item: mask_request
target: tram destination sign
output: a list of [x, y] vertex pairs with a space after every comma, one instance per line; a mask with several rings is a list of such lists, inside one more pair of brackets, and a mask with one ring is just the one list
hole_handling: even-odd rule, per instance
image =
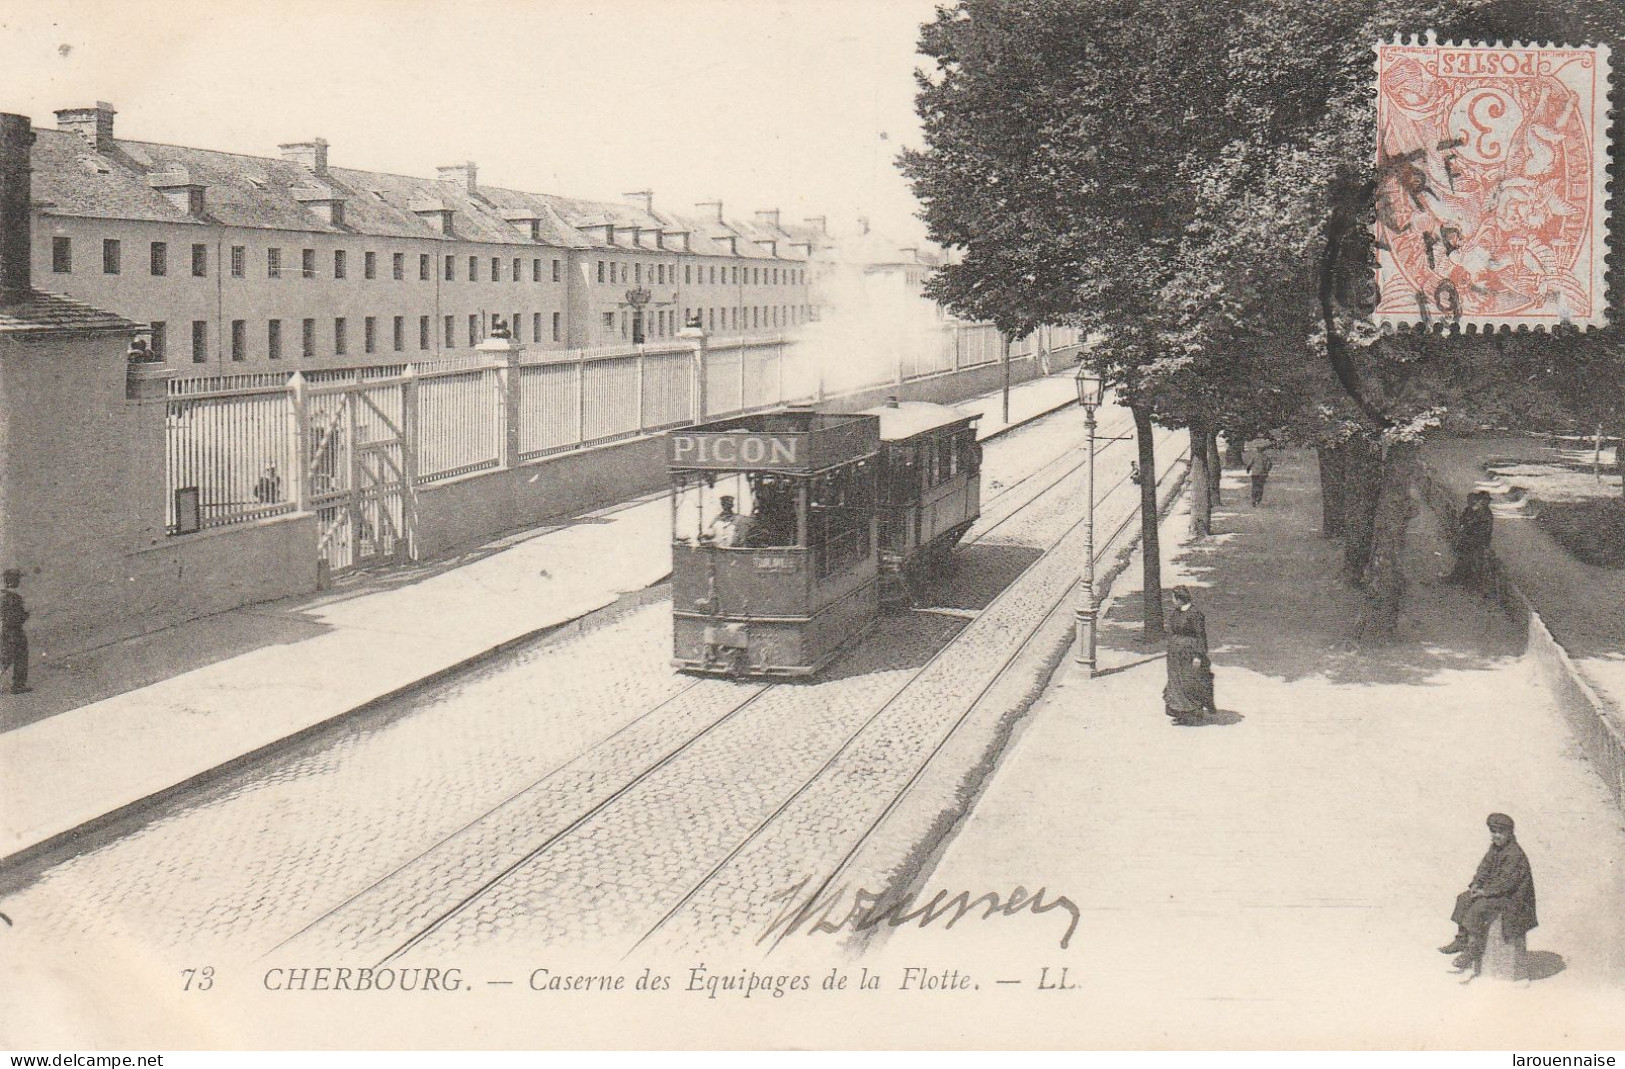
[[808, 434], [795, 432], [767, 433], [741, 431], [675, 432], [669, 435], [669, 460], [672, 467], [690, 469], [807, 469], [809, 460]]

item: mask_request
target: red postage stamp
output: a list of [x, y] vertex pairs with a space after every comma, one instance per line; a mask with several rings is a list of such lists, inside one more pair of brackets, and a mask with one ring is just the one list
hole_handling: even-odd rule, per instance
[[1377, 45], [1376, 249], [1378, 295], [1374, 318], [1381, 325], [1502, 327], [1602, 326], [1606, 311], [1609, 50], [1604, 46], [1571, 47], [1433, 44]]

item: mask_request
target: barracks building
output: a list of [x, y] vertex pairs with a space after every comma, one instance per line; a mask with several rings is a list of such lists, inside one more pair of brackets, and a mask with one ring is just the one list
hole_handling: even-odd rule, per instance
[[327, 143], [320, 138], [281, 145], [273, 158], [118, 139], [113, 105], [99, 103], [56, 112], [57, 129], [37, 129], [33, 149], [33, 275], [37, 289], [57, 292], [150, 326], [152, 351], [182, 373], [215, 374], [393, 363], [458, 354], [480, 343], [500, 319], [527, 348], [565, 350], [660, 341], [692, 322], [721, 337], [787, 331], [817, 316], [810, 264], [825, 245], [823, 226], [790, 226], [776, 210], [756, 211], [748, 222], [729, 217], [717, 201], [680, 213], [665, 210], [648, 190], [627, 195], [625, 203], [599, 202], [485, 186], [473, 162], [439, 168], [437, 178], [417, 178], [332, 166]]

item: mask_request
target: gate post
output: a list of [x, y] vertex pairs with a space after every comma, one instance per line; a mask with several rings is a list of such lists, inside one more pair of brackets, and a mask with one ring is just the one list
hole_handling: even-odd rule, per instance
[[499, 467], [506, 469], [517, 467], [521, 460], [520, 439], [520, 355], [524, 347], [512, 338], [491, 337], [480, 343], [475, 349], [493, 361], [502, 398], [501, 435], [499, 446]]
[[307, 390], [307, 383], [302, 373], [295, 370], [288, 380], [289, 401], [292, 436], [291, 457], [287, 467], [290, 477], [292, 497], [296, 510], [301, 513], [310, 511], [309, 477], [310, 451], [311, 446]]
[[708, 335], [702, 328], [686, 327], [679, 332], [679, 336], [691, 340], [694, 346], [694, 361], [692, 367], [692, 388], [693, 410], [690, 422], [696, 424], [702, 423], [706, 420], [707, 398], [707, 381]]
[[400, 432], [402, 479], [402, 524], [393, 548], [397, 563], [417, 559], [416, 534], [417, 523], [416, 488], [418, 479], [419, 409], [420, 384], [415, 363], [408, 363], [402, 376], [401, 391], [402, 414]]

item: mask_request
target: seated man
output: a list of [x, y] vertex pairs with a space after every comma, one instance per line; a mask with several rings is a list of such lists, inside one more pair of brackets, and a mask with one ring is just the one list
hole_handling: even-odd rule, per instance
[[743, 545], [750, 527], [750, 518], [735, 513], [734, 506], [735, 499], [731, 496], [721, 496], [720, 501], [721, 511], [708, 527], [707, 537], [713, 545], [720, 547], [733, 547]]
[[1468, 889], [1459, 895], [1451, 918], [1458, 926], [1454, 942], [1439, 948], [1442, 953], [1458, 955], [1452, 964], [1459, 971], [1478, 968], [1484, 951], [1487, 932], [1496, 916], [1501, 917], [1503, 938], [1515, 941], [1537, 925], [1535, 894], [1529, 860], [1514, 836], [1514, 821], [1506, 814], [1492, 813], [1487, 819], [1492, 845], [1480, 863]]

